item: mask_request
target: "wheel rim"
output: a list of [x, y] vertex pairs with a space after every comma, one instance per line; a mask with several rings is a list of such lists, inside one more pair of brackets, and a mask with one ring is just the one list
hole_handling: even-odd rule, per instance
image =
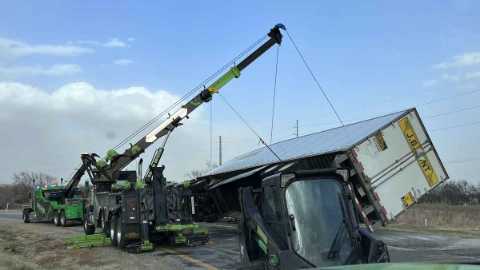
[[54, 220], [54, 224], [58, 224], [58, 217], [55, 213]]
[[120, 246], [122, 240], [122, 236], [121, 223], [120, 221], [117, 221], [117, 242]]
[[115, 233], [114, 226], [111, 226], [110, 231], [110, 237], [112, 241], [114, 241], [115, 235]]
[[60, 219], [60, 221], [61, 225], [65, 225], [66, 223], [65, 217], [63, 214]]

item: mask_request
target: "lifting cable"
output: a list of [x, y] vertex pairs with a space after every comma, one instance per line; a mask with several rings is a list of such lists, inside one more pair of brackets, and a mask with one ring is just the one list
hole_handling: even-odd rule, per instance
[[282, 161], [281, 159], [265, 141], [255, 130], [246, 120], [227, 100], [221, 93], [218, 93], [219, 95], [222, 99], [227, 105], [237, 116], [245, 125], [259, 140], [280, 162]]
[[183, 101], [190, 97], [199, 90], [204, 88], [206, 84], [218, 76], [224, 71], [231, 66], [235, 64], [236, 61], [241, 58], [260, 44], [268, 36], [264, 35], [246, 49], [240, 53], [234, 58], [228, 62], [219, 69], [208, 77], [198, 85], [190, 90], [183, 96], [174, 103], [168, 107], [138, 129], [129, 135], [125, 138], [118, 144], [113, 149], [117, 149], [121, 147], [159, 120], [162, 117], [171, 111]]
[[[218, 70], [212, 74], [206, 79], [194, 88], [193, 88], [185, 94], [175, 102], [136, 130], [122, 140], [116, 145], [115, 145], [113, 149], [116, 150], [123, 146], [148, 128], [172, 110], [177, 106], [183, 101], [190, 97], [196, 92], [204, 88], [206, 84], [218, 76], [224, 71], [245, 55], [256, 47], [267, 38], [267, 35], [264, 35], [256, 41], [251, 45], [241, 52], [235, 57], [224, 65]], [[70, 179], [81, 166], [81, 162], [77, 167], [73, 169]]]
[[272, 113], [271, 120], [270, 139], [270, 144], [272, 144], [273, 138], [273, 133], [275, 116], [276, 98], [277, 78], [278, 74], [279, 54], [280, 50], [280, 46], [277, 46], [276, 53], [276, 62], [275, 67], [274, 84], [273, 88], [272, 105]]
[[304, 56], [301, 52], [300, 50], [293, 39], [288, 30], [285, 30], [289, 39], [290, 40], [301, 59], [317, 86], [320, 90], [330, 106], [340, 124], [344, 127], [344, 123], [341, 118], [339, 114], [335, 108], [332, 102], [331, 102], [323, 88], [314, 74], [312, 70], [308, 64]]

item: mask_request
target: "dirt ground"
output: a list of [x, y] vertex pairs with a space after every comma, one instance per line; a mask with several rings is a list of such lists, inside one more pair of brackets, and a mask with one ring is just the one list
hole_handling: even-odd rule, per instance
[[[0, 269], [86, 269], [159, 269], [160, 265], [168, 266], [164, 269], [185, 269], [186, 265], [175, 256], [169, 256], [169, 252], [164, 252], [162, 256], [148, 256], [141, 254], [129, 254], [110, 247], [75, 249], [67, 248], [63, 240], [70, 236], [79, 234], [80, 227], [65, 227], [67, 228], [54, 227], [50, 224], [25, 224], [15, 220], [0, 220]], [[195, 269], [195, 266], [191, 267], [186, 266], [191, 269]], [[52, 226], [54, 230], [52, 233]]]

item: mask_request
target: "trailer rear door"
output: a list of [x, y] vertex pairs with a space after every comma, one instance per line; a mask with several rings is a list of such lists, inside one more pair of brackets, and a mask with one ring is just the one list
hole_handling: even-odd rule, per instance
[[380, 214], [386, 222], [392, 220], [404, 210], [414, 204], [421, 197], [444, 181], [448, 179], [448, 175], [415, 109], [406, 114], [364, 141], [353, 149], [356, 158], [363, 168], [364, 179], [371, 188], [380, 206]]

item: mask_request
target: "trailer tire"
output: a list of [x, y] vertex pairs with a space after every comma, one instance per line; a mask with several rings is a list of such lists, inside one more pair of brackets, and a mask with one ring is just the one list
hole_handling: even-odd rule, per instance
[[95, 225], [89, 224], [88, 221], [88, 215], [87, 215], [84, 217], [83, 224], [84, 231], [86, 235], [90, 235], [94, 233], [95, 231]]
[[22, 216], [24, 223], [30, 223], [30, 212], [26, 211], [23, 211], [23, 215]]
[[122, 249], [123, 248], [125, 247], [125, 237], [121, 219], [122, 218], [118, 217], [116, 219], [116, 240], [117, 247]]
[[59, 214], [56, 210], [53, 215], [53, 224], [56, 226], [60, 226], [60, 223], [59, 218], [60, 220]]
[[59, 225], [63, 227], [66, 227], [67, 225], [67, 220], [65, 215], [65, 211], [63, 209], [60, 213], [59, 218]]

